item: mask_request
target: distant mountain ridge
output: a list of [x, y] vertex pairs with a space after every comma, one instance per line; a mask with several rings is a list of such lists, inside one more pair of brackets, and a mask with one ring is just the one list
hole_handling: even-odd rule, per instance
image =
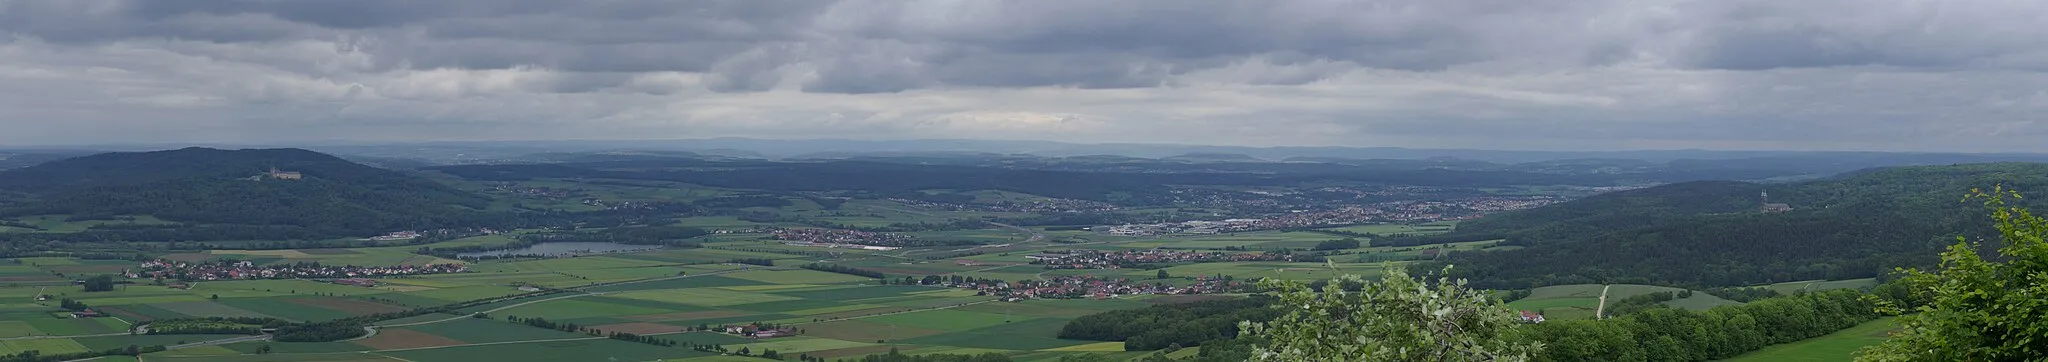
[[[1882, 275], [1897, 266], [1931, 266], [1937, 252], [1959, 236], [1986, 237], [1993, 235], [1981, 206], [1961, 200], [1973, 189], [2002, 185], [2036, 197], [2018, 201], [2033, 207], [2047, 206], [2038, 196], [2048, 196], [2048, 163], [1994, 163], [1871, 169], [1818, 180], [1789, 184], [1760, 184], [1736, 182], [1690, 182], [1600, 195], [1534, 209], [1498, 214], [1462, 223], [1451, 236], [1506, 236], [1505, 245], [1525, 247], [1519, 250], [1451, 253], [1444, 262], [1456, 265], [1453, 273], [1489, 287], [1514, 288], [1542, 285], [1586, 283], [1640, 283], [1709, 286], [1748, 285], [1802, 280], [1867, 278]], [[1772, 203], [1789, 203], [1790, 212], [1766, 213], [1762, 208], [1766, 191]]]
[[[220, 224], [301, 228], [320, 235], [357, 236], [400, 230], [472, 223], [490, 199], [409, 175], [355, 163], [325, 154], [299, 149], [263, 149], [225, 150], [195, 147], [167, 151], [106, 153], [44, 163], [39, 165], [0, 172], [0, 190], [11, 190], [31, 195], [27, 201], [0, 209], [1, 216], [63, 214], [82, 219], [127, 215], [152, 215], [166, 220], [197, 224]], [[299, 175], [301, 179], [284, 179], [268, 176], [272, 169]]]

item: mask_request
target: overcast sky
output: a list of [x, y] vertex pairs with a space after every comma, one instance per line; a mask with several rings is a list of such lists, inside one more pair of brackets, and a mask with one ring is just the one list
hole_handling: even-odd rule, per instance
[[1084, 0], [959, 1], [243, 0], [0, 0], [0, 146], [104, 143], [384, 141], [550, 139], [670, 139], [718, 137], [895, 139], [938, 138], [1180, 143], [1260, 146], [1311, 145], [1574, 150], [1701, 148], [1710, 149], [2048, 151], [2048, 1], [1976, 0], [1905, 1], [1871, 0], [1548, 1], [1502, 0], [1330, 1]]

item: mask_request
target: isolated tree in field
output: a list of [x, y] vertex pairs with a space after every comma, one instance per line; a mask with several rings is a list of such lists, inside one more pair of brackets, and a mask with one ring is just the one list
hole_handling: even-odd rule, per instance
[[1159, 269], [1156, 274], [1156, 279], [1167, 279], [1171, 277], [1168, 271], [1164, 269]]
[[1468, 288], [1463, 281], [1440, 278], [1433, 284], [1411, 278], [1402, 268], [1392, 266], [1384, 271], [1382, 281], [1367, 281], [1355, 275], [1342, 275], [1328, 285], [1363, 284], [1357, 292], [1331, 287], [1319, 291], [1299, 282], [1266, 280], [1259, 284], [1273, 291], [1280, 300], [1273, 304], [1287, 313], [1269, 323], [1241, 323], [1242, 335], [1261, 337], [1271, 341], [1269, 345], [1256, 347], [1252, 359], [1259, 361], [1527, 361], [1541, 346], [1517, 335], [1520, 322], [1513, 310], [1489, 297], [1484, 291]]
[[100, 292], [113, 290], [115, 283], [111, 275], [103, 275], [94, 276], [86, 279], [83, 284], [84, 291], [89, 292]]
[[1901, 270], [1903, 282], [1915, 293], [1925, 298], [1925, 303], [1909, 310], [1893, 308], [1892, 312], [1912, 313], [1898, 318], [1901, 329], [1881, 344], [1858, 351], [1857, 361], [2010, 361], [2038, 359], [2048, 355], [2048, 240], [2048, 220], [2019, 207], [2007, 206], [2007, 198], [2019, 199], [2020, 195], [2002, 186], [1987, 192], [1974, 190], [1971, 198], [1984, 200], [2004, 244], [1998, 251], [2003, 262], [1987, 261], [1975, 252], [1975, 243], [1962, 239], [1942, 253], [1940, 269], [1935, 271]]

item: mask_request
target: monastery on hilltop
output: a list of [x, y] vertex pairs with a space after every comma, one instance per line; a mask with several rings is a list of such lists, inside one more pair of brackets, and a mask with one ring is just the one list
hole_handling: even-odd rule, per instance
[[303, 178], [303, 176], [300, 172], [292, 171], [279, 171], [276, 167], [272, 166], [267, 174], [268, 178], [284, 180], [299, 180]]
[[1790, 211], [1793, 209], [1788, 204], [1782, 203], [1770, 203], [1769, 200], [1767, 191], [1761, 193], [1762, 203], [1761, 211], [1764, 213], [1780, 213]]

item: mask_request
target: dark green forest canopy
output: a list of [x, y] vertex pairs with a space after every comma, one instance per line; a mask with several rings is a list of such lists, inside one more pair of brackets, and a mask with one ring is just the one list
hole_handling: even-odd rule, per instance
[[[1700, 286], [1728, 286], [1804, 280], [1876, 277], [1896, 267], [1931, 265], [1936, 252], [1959, 236], [1976, 238], [1994, 235], [1988, 224], [1976, 217], [1975, 205], [1960, 201], [1971, 189], [2003, 185], [2031, 195], [2048, 191], [2048, 165], [2006, 163], [1876, 169], [1798, 184], [1757, 184], [1730, 182], [1692, 182], [1607, 194], [1535, 209], [1499, 214], [1461, 224], [1455, 234], [1505, 235], [1505, 245], [1526, 246], [1520, 250], [1452, 253], [1442, 263], [1455, 264], [1454, 274], [1489, 288], [1519, 288], [1543, 285], [1587, 283], [1641, 283]], [[1794, 210], [1782, 213], [1761, 213], [1760, 193], [1768, 191], [1773, 203], [1788, 203]]]
[[[191, 224], [240, 225], [270, 229], [284, 228], [304, 231], [270, 230], [283, 235], [326, 236], [362, 236], [398, 230], [474, 225], [487, 217], [479, 210], [489, 205], [489, 198], [397, 172], [361, 165], [323, 154], [295, 149], [223, 150], [190, 148], [176, 150], [138, 153], [109, 153], [57, 161], [0, 173], [0, 188], [24, 194], [23, 198], [0, 209], [0, 216], [62, 214], [77, 219], [107, 218], [123, 215], [151, 215], [166, 220]], [[272, 169], [303, 174], [303, 180], [284, 180], [261, 177]]]

